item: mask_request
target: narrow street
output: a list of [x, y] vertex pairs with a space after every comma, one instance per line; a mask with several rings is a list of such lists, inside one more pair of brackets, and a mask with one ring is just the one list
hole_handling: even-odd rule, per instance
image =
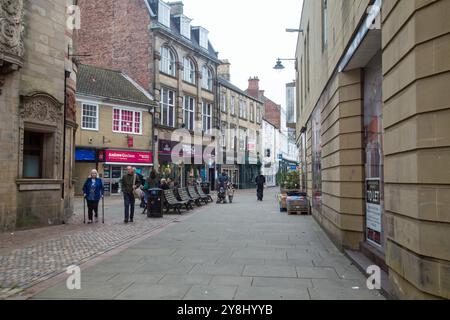
[[[236, 196], [235, 203], [226, 205], [211, 204], [195, 210], [193, 214], [173, 221], [163, 230], [95, 264], [81, 265], [81, 290], [67, 290], [65, 277], [61, 277], [60, 282], [42, 290], [31, 298], [36, 299], [136, 299], [237, 300], [255, 299], [259, 300], [284, 299], [306, 300], [311, 299], [385, 299], [379, 292], [366, 289], [366, 279], [330, 241], [311, 216], [291, 216], [279, 212], [275, 198], [277, 189], [268, 189], [263, 203], [257, 202], [254, 191], [240, 191]], [[126, 226], [130, 230], [141, 228], [147, 218], [141, 216], [134, 225]], [[91, 240], [96, 244], [96, 233]]]

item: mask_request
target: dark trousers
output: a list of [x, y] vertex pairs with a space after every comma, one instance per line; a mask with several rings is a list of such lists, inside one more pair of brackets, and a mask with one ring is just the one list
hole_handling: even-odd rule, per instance
[[93, 213], [95, 213], [95, 217], [98, 218], [98, 209], [99, 201], [97, 201], [87, 200], [88, 212], [88, 218], [89, 220], [93, 220]]
[[135, 199], [134, 195], [133, 194], [125, 193], [122, 195], [124, 196], [125, 214], [125, 220], [132, 220], [134, 219]]
[[258, 186], [257, 189], [257, 196], [258, 200], [262, 201], [263, 199], [264, 187], [262, 186]]

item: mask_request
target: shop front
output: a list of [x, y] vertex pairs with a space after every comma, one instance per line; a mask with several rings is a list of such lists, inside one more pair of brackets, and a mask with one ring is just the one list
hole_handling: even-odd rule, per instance
[[104, 178], [104, 185], [105, 195], [121, 195], [121, 190], [120, 180], [127, 172], [127, 167], [131, 166], [136, 168], [136, 172], [144, 176], [146, 179], [149, 175], [153, 165], [153, 156], [152, 152], [142, 151], [105, 150], [99, 153], [104, 155], [98, 158], [103, 158], [104, 162], [99, 165], [100, 170], [99, 171], [100, 176]]
[[240, 179], [239, 189], [250, 189], [256, 187], [255, 181], [256, 177], [260, 174], [262, 165], [259, 158], [257, 154], [253, 152], [247, 152], [245, 159], [245, 163], [239, 166]]
[[[215, 149], [208, 152], [208, 156], [204, 156], [206, 146], [187, 144], [183, 145], [178, 155], [174, 149], [180, 143], [175, 141], [165, 140], [159, 140], [159, 155], [158, 153], [159, 166], [158, 171], [162, 178], [169, 178], [177, 182], [182, 186], [192, 185], [196, 182], [208, 182], [214, 190], [215, 178], [216, 180], [215, 157]], [[176, 159], [180, 160], [182, 163], [177, 163]]]

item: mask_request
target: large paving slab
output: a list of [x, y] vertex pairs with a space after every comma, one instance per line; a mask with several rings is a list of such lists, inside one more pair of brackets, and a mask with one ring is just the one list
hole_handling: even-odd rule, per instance
[[95, 299], [101, 297], [107, 299], [140, 299], [233, 300], [267, 300], [290, 299], [297, 300], [320, 299], [384, 299], [377, 291], [371, 291], [366, 288], [364, 275], [335, 247], [311, 216], [291, 216], [279, 212], [275, 199], [276, 189], [268, 189], [264, 202], [257, 202], [253, 191], [237, 191], [234, 204], [224, 205], [210, 204], [187, 218], [170, 225], [160, 232], [110, 258], [82, 271], [82, 275], [89, 275], [92, 285], [87, 281], [84, 289], [78, 292], [70, 292], [61, 283], [47, 289], [36, 295], [35, 299]]

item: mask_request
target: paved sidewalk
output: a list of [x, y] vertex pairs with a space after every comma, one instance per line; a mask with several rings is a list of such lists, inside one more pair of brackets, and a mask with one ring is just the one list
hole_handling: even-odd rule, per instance
[[236, 194], [235, 203], [226, 205], [212, 204], [180, 223], [172, 224], [161, 232], [91, 267], [81, 270], [81, 290], [68, 290], [64, 281], [45, 290], [32, 297], [36, 299], [181, 299], [193, 300], [206, 299], [245, 300], [306, 299], [385, 299], [378, 291], [371, 291], [366, 288], [366, 279], [348, 259], [336, 249], [311, 216], [291, 216], [279, 212], [275, 199], [275, 189], [269, 189], [263, 203], [257, 202], [254, 191], [241, 191]]
[[179, 215], [167, 215], [161, 219], [148, 219], [145, 215], [141, 215], [142, 209], [136, 207], [135, 223], [126, 225], [123, 222], [123, 202], [120, 196], [105, 198], [105, 224], [101, 224], [101, 211], [100, 215], [100, 223], [91, 225], [83, 224], [83, 210], [81, 197], [76, 199], [75, 214], [68, 223], [64, 225], [0, 234], [0, 300], [19, 294], [31, 286], [65, 271], [68, 266], [88, 260], [147, 233], [162, 225], [178, 219]]

